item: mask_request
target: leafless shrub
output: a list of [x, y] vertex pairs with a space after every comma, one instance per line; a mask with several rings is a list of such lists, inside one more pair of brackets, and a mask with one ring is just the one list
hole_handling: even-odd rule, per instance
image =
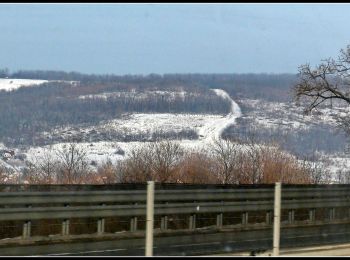
[[350, 184], [350, 170], [346, 169], [339, 169], [341, 170], [337, 170], [335, 174], [335, 182], [339, 184]]
[[278, 181], [297, 184], [305, 183], [330, 183], [330, 174], [325, 169], [324, 164], [317, 164], [308, 159], [300, 160], [280, 149], [279, 145], [255, 143], [254, 138], [247, 140], [216, 140], [207, 151], [184, 151], [179, 143], [171, 141], [161, 141], [144, 144], [132, 150], [126, 159], [115, 164], [108, 160], [98, 167], [96, 171], [90, 170], [86, 159], [86, 150], [77, 147], [75, 143], [69, 144], [61, 150], [56, 150], [57, 160], [47, 154], [35, 163], [29, 163], [23, 178], [27, 183], [45, 183], [78, 184], [88, 183], [92, 184], [125, 183], [145, 182], [151, 180], [162, 183], [187, 183], [254, 184], [273, 183]]
[[13, 170], [0, 165], [0, 183], [5, 184], [14, 184], [19, 183], [18, 175], [15, 175]]
[[33, 183], [50, 184], [57, 183], [58, 164], [59, 164], [58, 160], [53, 154], [55, 152], [51, 146], [43, 150], [42, 156], [34, 158], [32, 162], [27, 162], [27, 171], [25, 175], [25, 178], [28, 182]]
[[57, 180], [59, 183], [70, 184], [76, 184], [83, 183], [85, 179], [89, 173], [89, 168], [87, 160], [87, 152], [82, 148], [78, 147], [77, 143], [70, 143], [63, 146], [63, 148], [56, 151], [57, 157], [59, 158], [58, 169], [58, 173]]
[[181, 183], [198, 184], [212, 184], [221, 183], [215, 171], [215, 165], [214, 167], [215, 162], [213, 158], [202, 152], [188, 152], [182, 162], [182, 166], [179, 174], [177, 182]]
[[121, 177], [123, 182], [142, 182], [152, 180], [159, 182], [175, 182], [177, 179], [176, 175], [177, 175], [179, 168], [179, 164], [182, 158], [183, 152], [182, 148], [177, 142], [167, 141], [156, 141], [158, 142], [149, 143], [132, 150], [130, 154], [129, 158], [119, 164], [118, 170], [121, 171]]
[[219, 181], [223, 184], [231, 184], [239, 182], [239, 175], [240, 173], [237, 166], [239, 165], [239, 152], [240, 152], [238, 143], [231, 140], [217, 139], [213, 143], [210, 147], [211, 155], [213, 158], [212, 163], [214, 163], [216, 172], [218, 176]]
[[100, 167], [98, 167], [96, 175], [96, 182], [103, 184], [107, 184], [116, 183], [120, 181], [119, 179], [117, 167], [114, 165], [110, 159], [107, 159], [107, 161], [103, 163]]
[[184, 153], [183, 149], [178, 142], [168, 141], [153, 142], [149, 144], [147, 148], [150, 153], [151, 158], [151, 167], [153, 175], [154, 180], [164, 183], [165, 182], [175, 182], [177, 179], [177, 174], [179, 170], [181, 161], [183, 157]]
[[120, 174], [121, 182], [127, 182], [125, 183], [134, 182], [143, 182], [148, 181], [153, 179], [151, 165], [151, 158], [148, 147], [143, 146], [132, 149], [128, 158], [121, 162], [117, 166], [117, 170]]

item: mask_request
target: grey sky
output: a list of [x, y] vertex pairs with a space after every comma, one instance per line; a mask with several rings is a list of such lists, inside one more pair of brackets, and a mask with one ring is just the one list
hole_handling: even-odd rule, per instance
[[336, 57], [340, 49], [350, 44], [349, 26], [350, 22], [350, 4], [187, 4], [4, 4], [0, 4], [0, 68], [8, 68], [12, 71], [20, 69], [31, 69], [76, 71], [86, 73], [142, 74], [155, 73], [271, 73], [296, 72], [299, 65], [306, 63], [317, 64], [323, 58]]

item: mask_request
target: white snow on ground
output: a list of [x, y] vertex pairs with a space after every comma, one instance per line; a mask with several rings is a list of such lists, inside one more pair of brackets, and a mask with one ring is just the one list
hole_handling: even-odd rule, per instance
[[293, 102], [271, 102], [265, 100], [247, 99], [241, 99], [238, 101], [250, 110], [248, 113], [245, 113], [244, 118], [248, 119], [260, 128], [271, 129], [307, 129], [319, 123], [335, 126], [336, 124], [335, 116], [343, 116], [348, 115], [350, 111], [350, 107], [339, 104], [331, 107], [321, 107], [314, 111], [308, 115], [303, 114], [303, 107], [297, 105]]
[[350, 173], [350, 164], [349, 155], [343, 154], [324, 154], [322, 157], [322, 158], [325, 162], [327, 169], [334, 175], [339, 171], [349, 171]]
[[[96, 162], [98, 166], [107, 161], [108, 159], [115, 163], [118, 161], [126, 159], [129, 155], [132, 150], [138, 147], [148, 144], [150, 142], [120, 142], [102, 141], [100, 142], [82, 142], [77, 144], [78, 148], [83, 150], [87, 152], [87, 160], [89, 163]], [[62, 150], [66, 143], [59, 143], [51, 146], [39, 147], [31, 147], [27, 152], [27, 159], [34, 163], [39, 160], [40, 161], [43, 156], [49, 154], [50, 157], [58, 159], [58, 151]], [[195, 150], [197, 151], [203, 149], [209, 152], [208, 145], [209, 145], [200, 140], [182, 140], [179, 142], [184, 149], [188, 151]], [[126, 152], [122, 156], [119, 151]]]
[[116, 98], [121, 97], [127, 97], [137, 99], [145, 99], [148, 97], [147, 94], [143, 93], [133, 92], [126, 92], [118, 91], [120, 92], [115, 91], [117, 92], [106, 92], [98, 94], [81, 95], [77, 97], [80, 99], [102, 99], [107, 100], [107, 99], [112, 97]]
[[4, 78], [0, 78], [0, 91], [3, 90], [8, 91], [15, 90], [21, 87], [38, 86], [44, 83], [51, 82], [65, 82], [70, 84], [73, 86], [77, 85], [80, 82], [78, 81], [73, 81], [55, 80], [51, 80], [31, 79], [16, 79]]
[[53, 135], [65, 137], [90, 133], [94, 131], [98, 133], [104, 132], [108, 134], [109, 131], [116, 131], [123, 136], [130, 135], [140, 135], [150, 139], [152, 138], [152, 134], [158, 132], [165, 133], [169, 132], [178, 133], [182, 131], [195, 131], [200, 137], [201, 142], [209, 143], [214, 139], [219, 139], [225, 129], [232, 124], [234, 124], [237, 117], [241, 116], [241, 111], [239, 107], [230, 97], [225, 91], [216, 88], [213, 92], [224, 99], [228, 99], [231, 103], [231, 110], [226, 116], [210, 114], [185, 114], [163, 113], [141, 113], [125, 114], [120, 118], [105, 121], [96, 126], [80, 128], [76, 127], [67, 127], [54, 129], [50, 132], [43, 132], [42, 136], [49, 137]]
[[198, 132], [199, 135], [202, 140], [208, 143], [209, 141], [209, 143], [216, 139], [219, 139], [226, 128], [235, 123], [236, 118], [240, 117], [241, 115], [241, 110], [237, 103], [232, 100], [228, 93], [223, 90], [219, 89], [213, 89], [213, 90], [216, 94], [224, 99], [228, 99], [231, 103], [231, 110], [229, 114], [224, 117], [218, 118], [217, 120], [213, 120], [203, 126]]
[[139, 113], [137, 114], [132, 114], [121, 119], [117, 119], [109, 121], [102, 125], [97, 128], [106, 129], [116, 129], [122, 133], [135, 134], [146, 134], [151, 133], [157, 131], [170, 131], [179, 132], [182, 130], [188, 130], [193, 129], [198, 130], [211, 123], [211, 122], [215, 122], [221, 118], [221, 116], [217, 115], [184, 114], [174, 114], [168, 113], [150, 114]]
[[77, 97], [80, 99], [102, 99], [106, 100], [109, 98], [120, 98], [122, 97], [127, 98], [131, 98], [135, 100], [141, 100], [148, 99], [151, 97], [158, 97], [160, 96], [166, 100], [171, 101], [171, 100], [175, 100], [176, 98], [180, 98], [184, 100], [186, 96], [196, 96], [200, 95], [197, 93], [193, 93], [187, 92], [183, 90], [175, 91], [164, 91], [158, 90], [142, 92], [138, 92], [134, 91], [124, 91], [106, 92], [98, 94], [81, 95]]
[[[116, 129], [122, 133], [137, 134], [148, 134], [157, 131], [173, 131], [178, 132], [182, 130], [186, 130], [193, 129], [201, 136], [199, 140], [181, 140], [181, 145], [187, 149], [201, 149], [205, 147], [215, 139], [220, 138], [223, 131], [232, 124], [234, 124], [237, 117], [241, 116], [241, 111], [239, 107], [224, 90], [218, 89], [213, 89], [216, 94], [224, 99], [228, 99], [231, 103], [231, 110], [227, 116], [202, 114], [197, 115], [189, 114], [171, 114], [167, 113], [159, 114], [143, 114], [143, 113], [127, 115], [123, 118], [108, 121], [96, 127], [90, 128], [80, 129], [80, 131], [87, 132], [92, 130], [107, 129]], [[87, 150], [89, 159], [100, 163], [104, 161], [108, 158], [113, 161], [123, 159], [128, 156], [128, 153], [135, 147], [145, 144], [145, 142], [89, 142], [87, 143], [78, 143], [79, 147]], [[32, 160], [44, 153], [47, 152], [46, 147], [32, 147], [27, 151], [28, 159]], [[53, 150], [59, 149], [65, 144], [61, 143], [52, 146]], [[125, 152], [125, 156], [120, 155], [115, 152], [120, 148]], [[56, 134], [63, 129], [58, 129]]]
[[27, 86], [39, 85], [44, 83], [48, 82], [48, 80], [44, 80], [28, 79], [16, 79], [0, 78], [0, 90], [11, 91], [9, 90], [14, 90], [20, 87]]

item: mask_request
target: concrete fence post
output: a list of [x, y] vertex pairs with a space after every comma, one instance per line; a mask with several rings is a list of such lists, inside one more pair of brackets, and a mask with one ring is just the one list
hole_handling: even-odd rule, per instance
[[273, 236], [273, 256], [279, 256], [280, 238], [280, 229], [281, 201], [281, 183], [279, 182], [278, 181], [275, 185], [274, 207], [274, 217]]
[[145, 252], [145, 256], [153, 256], [153, 239], [154, 219], [154, 182], [152, 181], [148, 181], [147, 184], [147, 204], [146, 225], [146, 239]]

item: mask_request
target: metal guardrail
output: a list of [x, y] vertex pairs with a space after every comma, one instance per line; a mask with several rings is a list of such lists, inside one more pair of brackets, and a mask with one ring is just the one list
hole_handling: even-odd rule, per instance
[[[60, 191], [46, 192], [10, 192], [0, 193], [0, 205], [39, 204], [48, 204], [59, 203], [63, 204], [70, 203], [103, 203], [110, 202], [121, 203], [128, 202], [133, 203], [137, 202], [146, 203], [146, 190], [129, 190], [127, 191], [68, 191], [64, 192]], [[274, 195], [274, 189], [256, 188], [258, 189], [217, 189], [161, 190], [155, 190], [155, 202], [192, 201], [211, 201], [256, 200], [273, 199]], [[350, 198], [350, 188], [336, 188], [332, 189], [314, 188], [283, 188], [283, 193], [282, 200], [306, 198], [310, 198], [314, 199], [319, 198]]]
[[[129, 217], [133, 218], [146, 215], [146, 190], [136, 190], [62, 191], [0, 192], [0, 221], [24, 220], [23, 238], [30, 236], [30, 221], [45, 219], [62, 219], [62, 235], [69, 235], [69, 219], [76, 218], [98, 218], [97, 227], [98, 232], [104, 232], [104, 218], [111, 217]], [[154, 201], [154, 215], [162, 216], [162, 226], [166, 227], [167, 215], [185, 214], [189, 215], [189, 229], [195, 229], [196, 214], [212, 213], [217, 215], [217, 227], [223, 227], [223, 213], [238, 212], [244, 213], [243, 222], [247, 223], [248, 212], [257, 211], [265, 211], [270, 215], [274, 208], [274, 187], [250, 188], [217, 188], [193, 189], [189, 185], [186, 189], [171, 189], [155, 190]], [[350, 208], [350, 187], [341, 185], [326, 186], [300, 186], [294, 187], [290, 185], [282, 186], [282, 199], [281, 210], [310, 209], [310, 219], [314, 218], [314, 210], [321, 208], [330, 208], [330, 216], [334, 218], [334, 208]]]
[[[4, 208], [0, 209], [0, 221], [10, 220], [47, 219], [74, 218], [101, 217], [144, 216], [146, 213], [146, 204], [138, 205], [116, 205], [94, 206], [77, 206], [63, 207], [65, 206], [56, 207]], [[154, 215], [185, 214], [221, 213], [234, 212], [265, 211], [273, 211], [273, 201], [245, 201], [243, 202], [207, 202], [179, 203], [155, 204]], [[282, 201], [282, 209], [305, 209], [350, 207], [350, 199], [311, 199], [307, 200]]]

